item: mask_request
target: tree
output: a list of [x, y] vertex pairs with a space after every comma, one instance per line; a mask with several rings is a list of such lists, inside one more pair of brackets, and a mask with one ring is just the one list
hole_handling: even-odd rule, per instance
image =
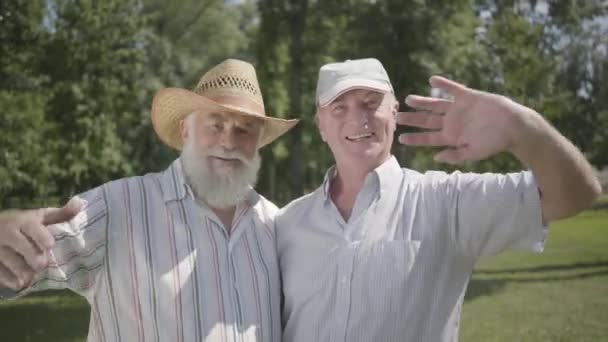
[[72, 0], [52, 3], [51, 13], [57, 16], [48, 23], [52, 35], [44, 46], [45, 56], [41, 59], [39, 73], [47, 75], [49, 81], [42, 86], [48, 90], [49, 98], [45, 108], [46, 117], [52, 126], [50, 146], [60, 157], [55, 162], [60, 167], [54, 178], [62, 197], [70, 196], [79, 191], [98, 185], [103, 181], [132, 174], [136, 165], [130, 157], [133, 147], [131, 143], [132, 131], [139, 119], [143, 74], [147, 56], [143, 47], [148, 44], [143, 29], [146, 18], [140, 15], [138, 1], [113, 0], [101, 2], [90, 0]]
[[129, 139], [139, 108], [138, 90], [141, 89], [142, 67], [146, 60], [142, 47], [147, 42], [141, 33], [145, 18], [139, 15], [137, 1], [104, 1], [72, 0], [59, 2], [49, 1], [43, 3], [19, 1], [3, 3], [2, 12], [3, 23], [10, 29], [2, 33], [2, 67], [3, 80], [0, 98], [2, 105], [3, 149], [2, 154], [4, 170], [0, 171], [3, 187], [4, 205], [22, 205], [26, 203], [50, 204], [112, 178], [131, 174], [134, 163], [128, 158], [131, 148]]
[[41, 26], [43, 19], [44, 9], [41, 3], [21, 0], [0, 3], [0, 109], [0, 126], [2, 130], [0, 137], [0, 202], [2, 207], [25, 206], [24, 198], [31, 198], [35, 195], [40, 199], [45, 199], [56, 191], [56, 186], [51, 180], [55, 169], [52, 163], [53, 156], [45, 151], [47, 124], [43, 109], [49, 93], [41, 91], [39, 87], [44, 80], [44, 76], [37, 73], [35, 67], [43, 51], [41, 47], [47, 37]]
[[212, 65], [228, 57], [252, 58], [248, 51], [254, 17], [252, 1], [231, 5], [218, 0], [169, 2], [132, 0], [120, 1], [69, 0], [36, 2], [13, 0], [0, 3], [0, 77], [0, 122], [3, 132], [0, 138], [0, 199], [5, 207], [57, 204], [73, 194], [113, 179], [163, 168], [177, 155], [157, 139], [150, 125], [149, 112], [152, 96], [159, 88], [166, 86], [193, 87], [200, 76]]

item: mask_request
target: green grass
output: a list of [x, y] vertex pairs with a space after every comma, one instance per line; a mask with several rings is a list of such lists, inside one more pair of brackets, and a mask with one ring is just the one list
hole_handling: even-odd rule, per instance
[[89, 305], [83, 298], [66, 291], [54, 291], [36, 294], [12, 301], [0, 302], [0, 341], [15, 342], [68, 342], [85, 341], [87, 336], [89, 316]]
[[603, 208], [608, 208], [608, 193], [605, 193], [604, 195], [603, 193], [595, 203], [594, 207]]
[[[479, 263], [470, 284], [465, 301], [461, 324], [461, 341], [608, 341], [608, 210], [596, 210], [587, 212], [575, 218], [555, 223], [551, 227], [545, 252], [541, 254], [523, 253], [508, 253]], [[88, 330], [89, 309], [85, 300], [65, 292], [54, 292], [26, 297], [17, 301], [0, 302], [0, 341], [19, 342], [24, 341], [64, 342], [84, 341]]]
[[461, 341], [608, 341], [608, 210], [588, 211], [577, 217], [552, 224], [544, 253], [540, 254], [524, 253], [506, 253], [494, 258], [480, 262], [476, 268], [465, 299], [461, 324]]

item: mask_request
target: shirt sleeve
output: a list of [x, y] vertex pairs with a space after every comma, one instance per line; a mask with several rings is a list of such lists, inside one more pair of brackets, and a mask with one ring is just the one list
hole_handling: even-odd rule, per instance
[[93, 286], [105, 260], [105, 250], [107, 239], [107, 231], [108, 217], [105, 192], [102, 186], [76, 196], [85, 202], [80, 211], [70, 222], [48, 226], [49, 230], [55, 239], [55, 243], [50, 253], [50, 262], [46, 269], [37, 275], [31, 286], [16, 293], [16, 298], [32, 292], [50, 289], [69, 289], [86, 297], [92, 294]]
[[542, 252], [547, 231], [547, 226], [543, 224], [539, 191], [533, 174], [528, 171], [516, 173], [504, 174], [479, 174], [455, 172], [451, 174], [435, 173], [430, 176], [430, 182], [426, 182], [427, 190], [435, 203], [440, 203], [447, 215], [444, 224], [450, 235], [463, 252], [475, 257], [495, 254], [505, 250], [515, 249]]

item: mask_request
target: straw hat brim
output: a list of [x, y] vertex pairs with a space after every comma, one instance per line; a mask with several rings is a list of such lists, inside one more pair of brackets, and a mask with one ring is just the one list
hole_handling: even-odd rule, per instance
[[251, 117], [262, 120], [264, 127], [260, 147], [264, 146], [272, 142], [285, 133], [300, 121], [297, 119], [284, 119], [261, 115], [247, 110], [243, 108], [231, 106], [217, 102], [188, 90], [177, 88], [165, 88], [158, 91], [153, 100], [151, 114], [151, 118], [154, 129], [158, 136], [164, 143], [177, 150], [181, 150], [183, 145], [180, 123], [186, 116], [193, 112], [197, 111], [210, 113], [213, 112], [228, 112], [240, 115]]

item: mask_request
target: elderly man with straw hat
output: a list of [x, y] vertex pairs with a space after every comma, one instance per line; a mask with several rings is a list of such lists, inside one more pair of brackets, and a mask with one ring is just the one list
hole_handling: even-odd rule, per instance
[[[405, 102], [417, 111], [400, 113], [388, 75], [377, 59], [362, 59], [324, 65], [318, 74], [316, 122], [321, 136], [332, 151], [336, 164], [328, 171], [324, 182], [317, 190], [283, 208], [276, 216], [277, 244], [284, 291], [284, 341], [289, 342], [327, 341], [431, 341], [457, 341], [461, 308], [467, 284], [476, 261], [481, 257], [509, 249], [543, 250], [548, 222], [574, 215], [590, 205], [600, 192], [600, 187], [589, 164], [578, 150], [536, 112], [505, 97], [472, 89], [442, 77], [431, 77], [430, 85], [452, 95], [450, 99], [409, 95]], [[443, 146], [444, 150], [435, 156], [437, 160], [454, 164], [484, 159], [503, 151], [511, 153], [531, 170], [507, 174], [446, 173], [433, 171], [422, 173], [401, 167], [390, 152], [397, 123], [428, 130], [401, 135], [400, 142], [410, 145]]]
[[281, 292], [273, 220], [277, 207], [253, 190], [260, 165], [259, 148], [270, 143], [293, 127], [297, 122], [267, 116], [253, 65], [230, 58], [205, 73], [193, 91], [171, 88], [160, 90], [154, 98], [151, 114], [154, 129], [163, 142], [182, 153], [165, 172], [112, 181], [75, 197], [63, 208], [5, 212], [0, 215], [0, 286], [18, 290], [17, 296], [45, 289], [70, 289], [85, 297], [91, 306], [88, 341], [279, 341], [281, 332], [280, 312]]

